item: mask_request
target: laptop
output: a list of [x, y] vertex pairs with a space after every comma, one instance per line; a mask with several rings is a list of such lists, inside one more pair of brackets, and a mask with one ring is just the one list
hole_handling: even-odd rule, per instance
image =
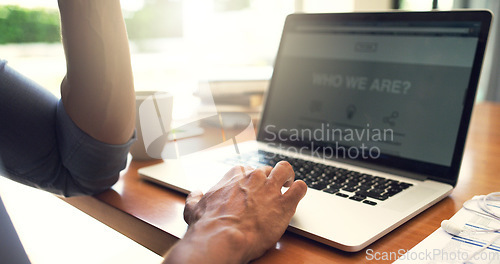
[[256, 140], [242, 143], [237, 133], [229, 137], [235, 144], [189, 154], [177, 159], [166, 159], [163, 163], [139, 169], [142, 178], [185, 193], [198, 189], [206, 190], [213, 185], [235, 164], [272, 165], [281, 160], [290, 161], [296, 173], [296, 179], [303, 179], [309, 187], [289, 225], [290, 231], [339, 249], [352, 252], [359, 251], [450, 194], [457, 182], [491, 19], [490, 11], [469, 11], [306, 14], [290, 14], [286, 20], [272, 76], [262, 112]]

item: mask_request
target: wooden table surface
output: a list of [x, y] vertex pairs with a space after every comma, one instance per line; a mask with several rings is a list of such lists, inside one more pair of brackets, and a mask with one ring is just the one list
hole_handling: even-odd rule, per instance
[[[367, 263], [367, 249], [371, 252], [397, 252], [409, 250], [438, 228], [442, 220], [449, 218], [458, 211], [463, 203], [475, 195], [484, 194], [500, 190], [500, 104], [482, 103], [475, 106], [458, 183], [451, 195], [361, 251], [356, 253], [344, 252], [294, 234], [287, 231], [277, 245], [254, 263]], [[172, 191], [140, 179], [137, 173], [138, 168], [162, 161], [150, 161], [144, 162], [132, 161], [122, 173], [120, 180], [113, 188], [96, 196], [67, 198], [66, 201], [162, 256], [184, 233], [187, 227], [182, 216], [185, 199], [185, 195]], [[392, 263], [393, 259], [373, 261], [369, 263]]]

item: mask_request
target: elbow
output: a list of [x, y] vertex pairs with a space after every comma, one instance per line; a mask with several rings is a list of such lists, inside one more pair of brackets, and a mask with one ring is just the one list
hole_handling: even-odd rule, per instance
[[66, 197], [78, 196], [87, 195], [95, 195], [107, 190], [113, 186], [117, 182], [119, 178], [118, 174], [109, 177], [89, 180], [90, 179], [84, 179], [73, 177], [72, 183], [68, 184], [66, 190], [63, 195]]

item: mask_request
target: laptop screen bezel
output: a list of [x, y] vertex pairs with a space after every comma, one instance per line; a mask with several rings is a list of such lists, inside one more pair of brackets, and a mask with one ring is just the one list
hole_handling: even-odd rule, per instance
[[[372, 21], [381, 22], [409, 22], [413, 21], [418, 22], [481, 22], [480, 30], [469, 82], [466, 92], [462, 114], [460, 120], [459, 128], [450, 166], [446, 166], [405, 158], [383, 154], [376, 159], [341, 159], [345, 162], [368, 168], [375, 168], [379, 170], [406, 172], [442, 182], [455, 186], [457, 181], [465, 145], [469, 125], [480, 75], [492, 14], [486, 10], [466, 10], [462, 11], [440, 11], [418, 12], [387, 12], [363, 13], [295, 14], [289, 15], [286, 20], [274, 66], [274, 70], [266, 96], [258, 130], [257, 140], [261, 142], [270, 143], [265, 137], [264, 124], [266, 124], [266, 111], [273, 95], [273, 87], [277, 75], [280, 71], [279, 67], [284, 43], [284, 36], [294, 28], [298, 23], [315, 21], [320, 22], [324, 21], [339, 22], [368, 22]], [[283, 142], [278, 143], [299, 147], [307, 146], [309, 142]]]

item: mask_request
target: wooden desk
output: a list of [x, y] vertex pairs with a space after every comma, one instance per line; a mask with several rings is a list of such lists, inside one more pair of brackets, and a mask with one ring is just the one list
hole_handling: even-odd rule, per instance
[[[398, 252], [398, 250], [409, 250], [440, 226], [441, 221], [449, 218], [460, 209], [463, 203], [475, 195], [499, 191], [500, 181], [500, 104], [482, 103], [475, 107], [458, 184], [451, 195], [361, 251], [356, 253], [349, 253], [338, 250], [288, 232], [280, 240], [277, 245], [254, 263], [358, 263], [367, 262], [366, 250], [371, 249], [375, 252]], [[64, 199], [69, 203], [84, 211], [160, 255], [164, 254], [183, 234], [187, 226], [182, 218], [185, 196], [150, 183], [141, 180], [136, 172], [138, 168], [159, 162], [133, 162], [122, 173], [121, 179], [112, 189], [93, 197], [80, 197]], [[393, 261], [372, 261], [380, 263], [389, 263]]]

